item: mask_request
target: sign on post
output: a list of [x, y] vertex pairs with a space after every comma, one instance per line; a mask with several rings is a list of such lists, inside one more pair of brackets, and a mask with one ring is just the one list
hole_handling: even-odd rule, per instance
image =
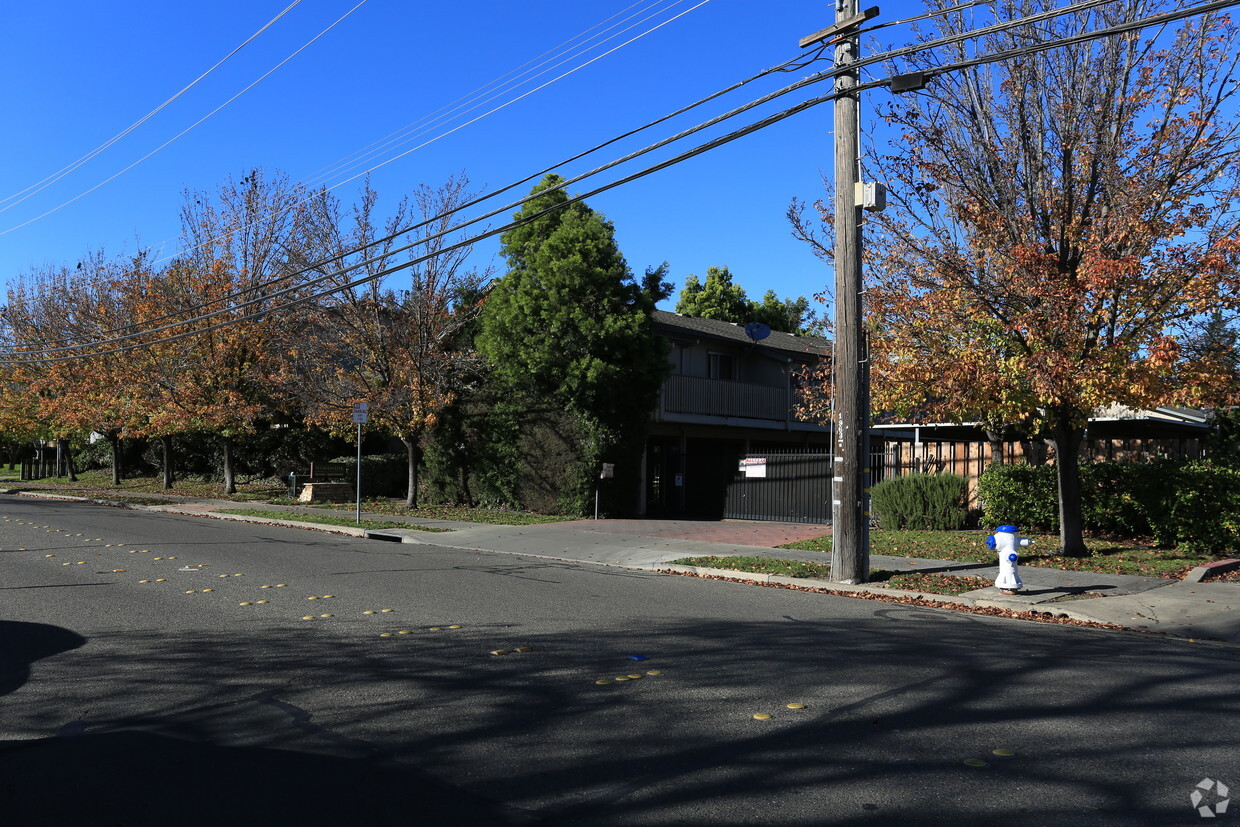
[[352, 420], [357, 426], [357, 454], [356, 477], [356, 508], [355, 517], [356, 523], [360, 526], [360, 508], [362, 463], [362, 425], [368, 423], [369, 411], [369, 404], [365, 402], [358, 402], [353, 405], [352, 412]]

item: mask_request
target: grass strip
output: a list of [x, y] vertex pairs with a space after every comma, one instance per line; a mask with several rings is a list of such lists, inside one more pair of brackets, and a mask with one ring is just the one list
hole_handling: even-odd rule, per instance
[[[1031, 536], [1035, 545], [1020, 551], [1020, 564], [1086, 572], [1126, 574], [1153, 577], [1180, 578], [1191, 568], [1214, 559], [1215, 555], [1171, 549], [1159, 549], [1148, 543], [1124, 542], [1095, 538], [1086, 538], [1087, 557], [1066, 557], [1061, 554], [1058, 535], [1036, 534]], [[871, 534], [871, 554], [963, 562], [997, 563], [996, 553], [985, 545], [990, 532], [904, 531], [875, 530]], [[786, 549], [831, 552], [831, 536], [827, 535], [780, 546]]]
[[[410, 509], [399, 500], [381, 499], [364, 499], [361, 504], [362, 511], [416, 519], [429, 519], [470, 522], [494, 525], [510, 525], [515, 526], [563, 522], [580, 518], [563, 515], [546, 515], [515, 511], [457, 506], [423, 506]], [[316, 505], [316, 507], [340, 507], [329, 505]]]
[[[670, 562], [675, 564], [753, 573], [773, 574], [798, 578], [827, 579], [830, 573], [830, 565], [812, 562], [753, 556], [698, 556], [678, 559]], [[994, 585], [988, 578], [912, 572], [898, 572], [876, 569], [871, 569], [869, 582], [881, 582], [892, 588], [904, 590], [950, 595], [955, 595]]]
[[360, 525], [355, 519], [330, 515], [313, 514], [255, 509], [221, 509], [217, 513], [245, 516], [339, 526], [360, 527], [370, 529], [379, 529], [400, 528], [439, 533], [451, 531], [449, 529], [430, 527], [405, 522], [372, 520], [362, 520]]

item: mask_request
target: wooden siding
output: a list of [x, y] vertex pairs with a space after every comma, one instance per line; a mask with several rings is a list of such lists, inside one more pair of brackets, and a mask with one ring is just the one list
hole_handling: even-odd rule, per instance
[[673, 375], [664, 383], [661, 398], [661, 412], [672, 413], [785, 421], [789, 414], [788, 391], [783, 388], [759, 386], [747, 383], [680, 375]]

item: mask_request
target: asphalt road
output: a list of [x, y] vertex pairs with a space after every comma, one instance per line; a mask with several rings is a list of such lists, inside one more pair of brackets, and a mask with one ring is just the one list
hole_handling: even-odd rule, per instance
[[[0, 824], [13, 825], [365, 824], [872, 824], [1202, 824], [1189, 796], [1206, 778], [1240, 790], [1240, 648], [1124, 633], [1062, 627], [708, 580], [341, 537], [313, 532], [0, 496]], [[1218, 787], [1210, 786], [1197, 805], [1217, 808]], [[1240, 805], [1211, 823], [1240, 818]]]

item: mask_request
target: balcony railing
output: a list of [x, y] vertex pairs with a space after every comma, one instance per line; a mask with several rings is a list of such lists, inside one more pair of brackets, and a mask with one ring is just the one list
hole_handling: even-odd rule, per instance
[[661, 412], [671, 413], [786, 421], [789, 415], [789, 402], [787, 389], [761, 386], [738, 382], [680, 375], [673, 375], [663, 385], [661, 400]]

